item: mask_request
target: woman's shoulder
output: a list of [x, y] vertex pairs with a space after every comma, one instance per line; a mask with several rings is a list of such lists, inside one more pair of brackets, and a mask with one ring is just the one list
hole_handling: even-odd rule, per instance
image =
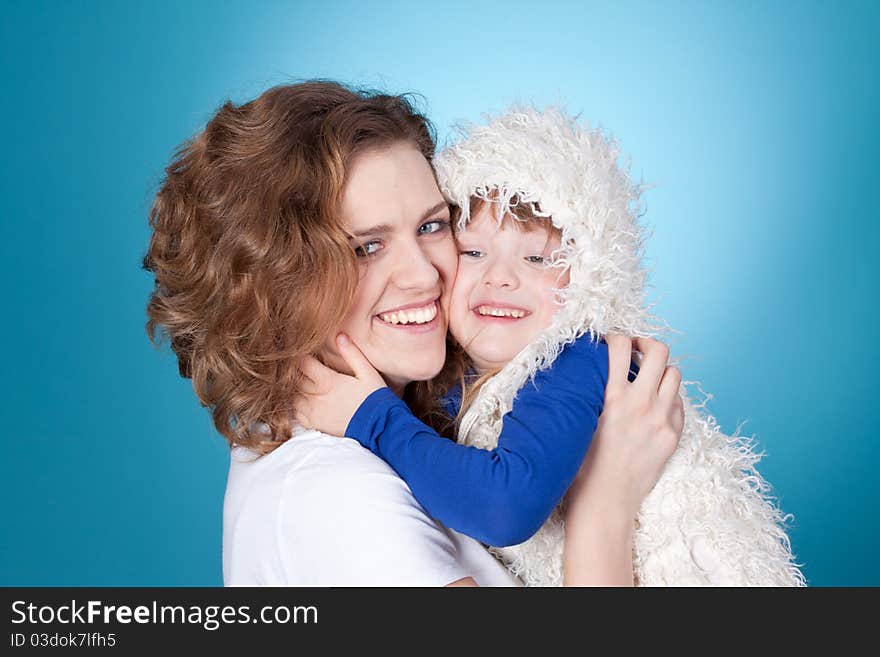
[[224, 559], [228, 582], [277, 582], [313, 585], [445, 584], [466, 575], [457, 560], [454, 546], [445, 530], [430, 519], [412, 495], [407, 485], [389, 466], [353, 440], [311, 432], [295, 436], [271, 453], [254, 459], [252, 453], [234, 452], [224, 514]]
[[376, 502], [383, 496], [396, 498], [411, 496], [408, 487], [389, 465], [352, 439], [324, 434], [316, 431], [307, 430], [297, 433], [273, 451], [261, 456], [248, 449], [237, 447], [232, 450], [227, 493], [227, 499], [240, 489], [249, 504], [274, 507], [282, 511], [278, 504], [289, 501], [295, 506], [305, 499], [312, 505], [328, 507], [359, 504], [367, 495]]

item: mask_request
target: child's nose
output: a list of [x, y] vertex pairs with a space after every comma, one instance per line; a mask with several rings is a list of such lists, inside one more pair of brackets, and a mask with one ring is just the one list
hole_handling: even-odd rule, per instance
[[499, 288], [514, 288], [518, 286], [518, 280], [512, 268], [502, 261], [493, 261], [487, 268], [483, 277], [485, 285], [489, 287]]

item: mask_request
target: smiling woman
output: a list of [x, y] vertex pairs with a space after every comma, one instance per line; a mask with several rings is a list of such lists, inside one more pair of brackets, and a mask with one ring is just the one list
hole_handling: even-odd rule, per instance
[[356, 340], [392, 389], [427, 407], [431, 398], [429, 381], [445, 365], [449, 294], [458, 261], [446, 206], [431, 169], [434, 145], [429, 124], [404, 97], [356, 92], [329, 81], [278, 87], [241, 106], [225, 104], [203, 130], [179, 151], [157, 196], [150, 218], [154, 233], [144, 265], [155, 274], [156, 286], [148, 307], [150, 336], [168, 335], [184, 376], [190, 376], [201, 403], [211, 408], [217, 428], [233, 445], [224, 507], [223, 568], [226, 585], [444, 585], [462, 582], [510, 586], [515, 581], [478, 543], [431, 520], [390, 466], [352, 440], [295, 427], [296, 401], [307, 382], [299, 367], [303, 355], [314, 355], [343, 368], [333, 337], [342, 329]]

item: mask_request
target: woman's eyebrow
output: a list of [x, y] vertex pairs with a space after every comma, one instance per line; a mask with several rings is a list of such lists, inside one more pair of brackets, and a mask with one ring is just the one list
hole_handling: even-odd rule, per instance
[[361, 238], [369, 236], [382, 236], [392, 231], [394, 229], [389, 225], [383, 224], [364, 229], [350, 234], [349, 237], [352, 239]]
[[441, 201], [423, 213], [421, 220], [429, 218], [430, 216], [442, 211], [443, 210], [448, 208], [448, 204], [444, 201]]
[[[393, 231], [393, 227], [387, 224], [381, 224], [354, 232], [350, 234], [350, 238], [354, 239], [369, 236], [381, 236]], [[423, 213], [419, 221], [423, 221], [431, 216], [448, 208], [448, 204], [442, 200]]]

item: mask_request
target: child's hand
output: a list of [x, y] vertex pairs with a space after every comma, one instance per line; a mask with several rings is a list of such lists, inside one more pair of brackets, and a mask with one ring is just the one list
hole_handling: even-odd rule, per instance
[[352, 417], [365, 399], [374, 391], [386, 385], [381, 376], [353, 342], [345, 334], [340, 334], [336, 340], [338, 351], [353, 372], [353, 376], [340, 373], [327, 367], [311, 356], [306, 356], [300, 363], [301, 372], [307, 377], [303, 385], [303, 394], [295, 400], [295, 413], [297, 421], [304, 426], [335, 436], [343, 436]]
[[[587, 505], [594, 508], [599, 500], [604, 508], [619, 511], [632, 520], [638, 511], [644, 498], [652, 489], [680, 440], [684, 419], [683, 402], [679, 392], [681, 375], [677, 368], [668, 366], [668, 348], [658, 341], [638, 338], [632, 341], [620, 335], [611, 335], [606, 338], [609, 352], [609, 376], [605, 396], [605, 404], [593, 440], [578, 476], [569, 493], [569, 504], [573, 507]], [[633, 346], [644, 354], [637, 378], [631, 384], [627, 378]]]

